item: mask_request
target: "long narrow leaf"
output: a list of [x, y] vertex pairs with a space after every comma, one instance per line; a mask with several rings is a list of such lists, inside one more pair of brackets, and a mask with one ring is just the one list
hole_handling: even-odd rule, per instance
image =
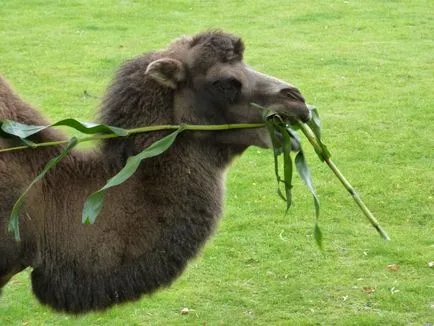
[[310, 171], [306, 162], [303, 151], [301, 149], [297, 154], [295, 158], [295, 163], [298, 173], [308, 189], [311, 193], [313, 197], [314, 202], [316, 219], [320, 218], [319, 217], [320, 208], [319, 199], [314, 186], [313, 183]]
[[276, 133], [276, 128], [272, 119], [269, 118], [265, 120], [266, 122], [266, 126], [268, 130], [273, 146], [274, 169], [275, 173], [276, 183], [276, 191], [280, 198], [281, 198], [286, 202], [286, 198], [282, 193], [280, 187], [281, 180], [282, 180], [279, 173], [279, 157], [282, 152], [281, 146], [277, 138]]
[[25, 139], [26, 138], [45, 129], [46, 127], [47, 126], [33, 125], [29, 125], [23, 124], [19, 122], [11, 120], [3, 120], [5, 121], [0, 121], [1, 125], [0, 131], [2, 137], [6, 137], [6, 136], [10, 135]]
[[13, 234], [16, 240], [18, 241], [20, 240], [19, 225], [20, 215], [20, 211], [24, 203], [24, 200], [26, 195], [35, 183], [42, 179], [50, 169], [51, 169], [57, 164], [75, 147], [77, 143], [77, 137], [72, 137], [69, 142], [61, 152], [47, 163], [43, 169], [34, 179], [26, 189], [17, 200], [13, 206], [9, 220], [8, 227], [8, 231]]
[[314, 232], [314, 238], [316, 242], [320, 249], [323, 249], [322, 243], [323, 237], [321, 230], [318, 224], [319, 223], [315, 223]]
[[308, 189], [312, 193], [314, 203], [316, 220], [315, 224], [314, 233], [314, 237], [316, 242], [318, 246], [322, 249], [322, 234], [319, 225], [320, 204], [319, 199], [314, 186], [310, 171], [306, 162], [302, 149], [300, 147], [300, 151], [297, 154], [295, 158], [295, 163], [298, 173]]
[[141, 161], [145, 159], [157, 156], [167, 150], [174, 142], [178, 134], [182, 132], [185, 129], [181, 126], [180, 128], [154, 143], [137, 155], [129, 157], [125, 165], [116, 175], [109, 179], [105, 186], [92, 194], [86, 199], [82, 213], [82, 222], [88, 224], [93, 224], [103, 207], [103, 204], [105, 191], [124, 182], [133, 175], [139, 166]]
[[111, 133], [115, 134], [119, 136], [125, 136], [129, 133], [124, 129], [110, 126], [102, 124], [91, 123], [87, 122], [81, 122], [75, 119], [67, 118], [54, 123], [47, 126], [31, 125], [22, 124], [22, 123], [11, 120], [6, 120], [0, 121], [1, 127], [1, 131], [0, 135], [4, 136], [7, 135], [12, 135], [24, 139], [29, 137], [48, 128], [56, 126], [66, 126], [75, 129], [82, 133], [88, 134], [107, 133]]
[[286, 213], [292, 205], [292, 176], [293, 172], [292, 161], [290, 154], [291, 154], [291, 139], [289, 134], [284, 126], [279, 125], [278, 127], [280, 132], [282, 135], [282, 148], [283, 152], [284, 170], [284, 183], [286, 198]]
[[[315, 107], [310, 106], [311, 118], [306, 124], [310, 127], [312, 131], [316, 138], [317, 143], [319, 148], [315, 147], [314, 145], [314, 149], [317, 154], [322, 161], [324, 161], [331, 157], [331, 155], [326, 145], [322, 142], [321, 137], [321, 122], [318, 111]], [[300, 124], [298, 127], [302, 127]]]

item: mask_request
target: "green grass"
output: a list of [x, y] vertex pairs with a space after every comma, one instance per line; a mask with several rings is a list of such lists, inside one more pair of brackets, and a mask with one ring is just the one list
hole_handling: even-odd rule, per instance
[[[38, 304], [31, 294], [28, 270], [16, 276], [5, 288], [0, 301], [0, 325], [287, 325], [426, 325], [434, 323], [434, 269], [427, 266], [434, 258], [434, 193], [433, 70], [434, 1], [261, 1], [146, 1], [53, 1], [0, 1], [0, 72], [12, 83], [19, 94], [46, 113], [53, 121], [68, 117], [92, 121], [99, 99], [85, 95], [84, 91], [100, 97], [119, 63], [142, 52], [163, 47], [175, 37], [217, 27], [242, 35], [247, 46], [246, 61], [256, 69], [292, 82], [300, 87], [308, 101], [318, 107], [323, 123], [324, 140], [332, 152], [334, 161], [357, 189], [391, 237], [391, 242], [384, 242], [366, 220], [328, 168], [318, 160], [305, 141], [305, 148], [322, 205], [321, 225], [324, 236], [324, 253], [318, 250], [312, 236], [314, 220], [313, 205], [309, 194], [299, 180], [295, 180], [293, 209], [284, 217], [285, 205], [274, 192], [275, 187], [272, 152], [253, 148], [235, 162], [227, 177], [226, 210], [218, 230], [200, 255], [171, 287], [141, 301], [117, 307], [109, 311], [76, 318], [54, 313]], [[400, 265], [398, 272], [387, 269], [390, 264]], [[191, 309], [188, 315], [179, 314], [183, 307]]]

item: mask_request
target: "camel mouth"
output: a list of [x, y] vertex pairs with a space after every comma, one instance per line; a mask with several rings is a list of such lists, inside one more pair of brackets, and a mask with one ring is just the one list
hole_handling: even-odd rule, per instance
[[285, 104], [277, 104], [269, 106], [262, 106], [258, 104], [254, 103], [250, 103], [253, 107], [258, 109], [262, 111], [263, 115], [263, 120], [265, 121], [271, 116], [275, 115], [279, 116], [281, 120], [291, 125], [296, 125], [300, 123], [306, 123], [312, 119], [312, 115], [311, 110], [308, 105], [304, 102], [299, 101], [295, 102], [296, 101]]
[[310, 110], [307, 104], [303, 101], [304, 102], [298, 101], [294, 101], [289, 104], [286, 108], [282, 110], [278, 110], [276, 113], [286, 120], [288, 120], [290, 124], [306, 123], [307, 122], [311, 119], [312, 115]]
[[[267, 148], [281, 148], [284, 142], [285, 135], [282, 134], [282, 132], [288, 133], [290, 137], [290, 141], [291, 151], [298, 152], [301, 148], [300, 139], [295, 131], [300, 124], [308, 122], [312, 119], [312, 112], [310, 106], [304, 102], [298, 101], [287, 103], [285, 106], [281, 104], [264, 107], [255, 103], [251, 103], [252, 106], [261, 110], [263, 114], [263, 120], [268, 126], [270, 144], [269, 142]], [[285, 125], [285, 129], [269, 127], [275, 123]]]

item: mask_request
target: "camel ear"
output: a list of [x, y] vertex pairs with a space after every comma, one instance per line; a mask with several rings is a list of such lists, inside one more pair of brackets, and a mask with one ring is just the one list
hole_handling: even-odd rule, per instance
[[167, 58], [163, 58], [154, 61], [149, 64], [146, 70], [145, 74], [159, 83], [164, 86], [174, 89], [176, 89], [179, 82], [185, 80], [185, 69], [182, 63], [175, 59]]

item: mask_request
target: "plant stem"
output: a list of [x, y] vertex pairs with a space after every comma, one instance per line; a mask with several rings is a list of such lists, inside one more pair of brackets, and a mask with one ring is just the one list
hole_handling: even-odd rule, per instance
[[372, 213], [362, 200], [355, 190], [329, 157], [325, 161], [347, 190], [351, 195], [364, 214], [368, 219], [373, 226], [380, 234], [385, 240], [390, 240], [390, 238], [385, 231], [380, 225]]
[[147, 132], [151, 131], [168, 130], [174, 130], [179, 128], [182, 126], [184, 130], [201, 131], [219, 131], [224, 130], [237, 129], [256, 128], [265, 127], [265, 123], [239, 123], [237, 124], [210, 125], [191, 125], [187, 124], [179, 125], [171, 125], [149, 126], [136, 128], [127, 130], [128, 134], [133, 134]]
[[[217, 131], [237, 129], [258, 128], [265, 127], [265, 123], [240, 123], [238, 124], [208, 125], [163, 125], [149, 126], [130, 129], [127, 129], [127, 135], [131, 135], [135, 134], [155, 131], [168, 130], [174, 130], [178, 129], [182, 126], [184, 130], [197, 131]], [[26, 145], [1, 149], [0, 148], [0, 153], [31, 148], [35, 148], [53, 146], [65, 144], [69, 142], [69, 140], [62, 140], [58, 141], [55, 141], [39, 143], [32, 144], [31, 146], [26, 146]], [[98, 134], [90, 136], [77, 139], [77, 143], [106, 139], [121, 137], [126, 137], [113, 134]]]
[[[369, 209], [365, 204], [352, 186], [349, 182], [340, 171], [331, 159], [331, 158], [325, 155], [320, 155], [344, 186], [348, 192], [349, 192], [356, 203], [373, 226], [385, 240], [390, 240], [390, 238], [384, 230], [379, 224], [377, 220]], [[312, 145], [317, 153], [322, 153], [323, 151], [319, 142], [310, 127], [303, 123], [299, 122], [300, 129], [301, 129], [306, 137]]]

